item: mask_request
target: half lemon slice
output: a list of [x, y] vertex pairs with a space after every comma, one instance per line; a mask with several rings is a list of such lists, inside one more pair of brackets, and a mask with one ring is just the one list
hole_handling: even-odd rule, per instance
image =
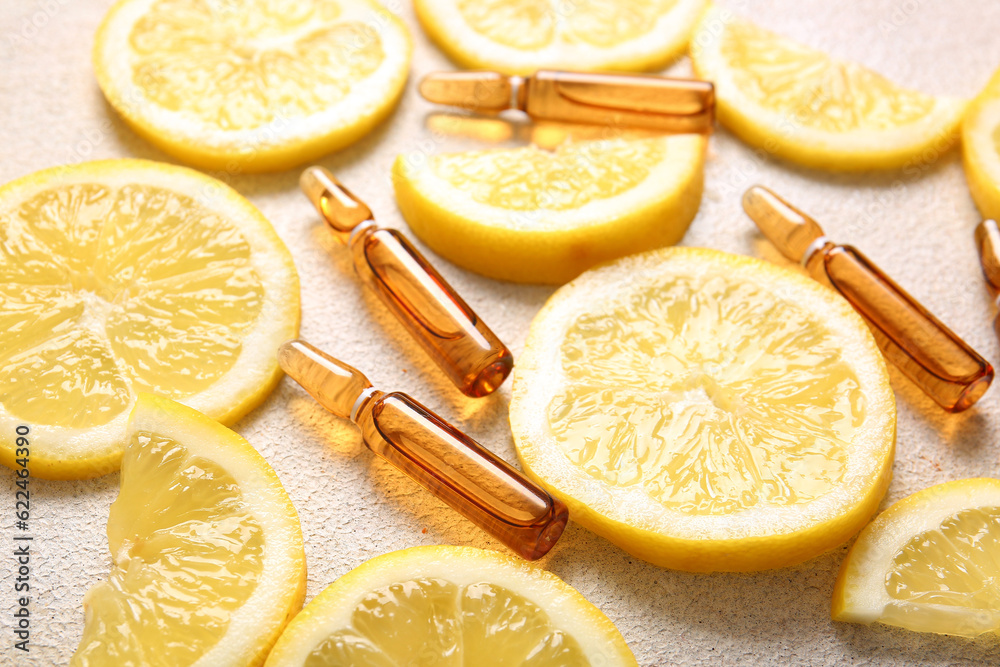
[[577, 591], [552, 574], [496, 552], [465, 547], [433, 546], [407, 549], [376, 557], [346, 574], [318, 595], [289, 625], [266, 662], [266, 667], [392, 666], [431, 667], [491, 667], [560, 665], [621, 667], [637, 665], [635, 659], [612, 622]]
[[845, 559], [834, 589], [832, 613], [833, 620], [863, 623], [879, 622], [918, 631], [973, 637], [984, 633], [1000, 631], [1000, 592], [996, 586], [1000, 566], [1000, 480], [981, 478], [943, 483], [918, 492], [895, 503], [864, 529]]
[[698, 76], [715, 82], [719, 121], [748, 144], [787, 160], [817, 169], [838, 170], [892, 169], [934, 160], [954, 143], [967, 101], [951, 98], [937, 98], [900, 87], [876, 73], [857, 64], [836, 60], [825, 54], [758, 27], [722, 9], [713, 8], [706, 12], [692, 38], [691, 53], [694, 68]]
[[227, 428], [193, 410], [166, 399], [144, 395], [137, 402], [130, 421], [130, 440], [122, 466], [121, 489], [108, 517], [108, 539], [114, 565], [108, 578], [92, 587], [84, 598], [86, 621], [83, 636], [70, 664], [74, 667], [94, 667], [112, 665], [238, 667], [261, 664], [287, 621], [302, 607], [306, 576], [302, 534], [297, 515], [273, 470], [248, 442]]
[[432, 40], [456, 63], [467, 69], [491, 69], [511, 74], [529, 74], [538, 69], [600, 70], [605, 69], [636, 71], [661, 69], [683, 53], [694, 25], [707, 4], [707, 0], [545, 0], [415, 0], [414, 5], [418, 18]]
[[393, 182], [399, 208], [412, 230], [437, 253], [464, 268], [494, 278], [527, 283], [564, 283], [600, 262], [680, 241], [700, 207], [703, 186], [706, 139], [698, 134], [636, 139], [618, 138], [594, 141], [567, 141], [548, 151], [535, 146], [427, 156], [419, 154], [398, 156], [393, 169]]
[[109, 101], [138, 134], [165, 151], [198, 167], [236, 173], [287, 169], [343, 147], [363, 137], [389, 114], [401, 95], [408, 73], [412, 45], [406, 28], [398, 18], [371, 0], [332, 0], [208, 2], [201, 0], [120, 0], [106, 16], [97, 33], [92, 57], [99, 85]]

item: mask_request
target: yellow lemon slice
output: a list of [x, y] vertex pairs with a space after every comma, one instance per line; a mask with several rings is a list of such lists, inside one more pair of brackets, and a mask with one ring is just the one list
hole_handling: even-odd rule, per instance
[[393, 168], [393, 181], [399, 209], [414, 232], [435, 251], [457, 265], [490, 277], [528, 283], [564, 283], [596, 263], [680, 241], [696, 214], [701, 200], [706, 139], [698, 134], [638, 139], [616, 139], [562, 143], [550, 152], [534, 146], [440, 155], [400, 155]]
[[890, 479], [895, 439], [895, 404], [883, 358], [862, 318], [831, 290], [795, 272], [753, 259], [705, 249], [667, 248], [629, 257], [587, 272], [555, 293], [532, 323], [525, 349], [515, 366], [510, 421], [519, 457], [526, 471], [567, 504], [573, 519], [638, 557], [660, 566], [693, 571], [749, 571], [795, 564], [839, 545], [860, 529], [876, 509]]
[[0, 187], [0, 328], [5, 332], [0, 357], [0, 434], [0, 463], [15, 466], [15, 428], [23, 425], [31, 431], [31, 475], [52, 478], [79, 478], [104, 474], [118, 467], [126, 437], [126, 422], [137, 392], [146, 391], [177, 399], [219, 420], [233, 422], [263, 400], [281, 376], [274, 354], [281, 342], [295, 336], [299, 325], [299, 284], [291, 256], [267, 220], [250, 203], [226, 185], [189, 169], [139, 160], [112, 160], [44, 170]]
[[970, 106], [962, 124], [963, 160], [967, 179], [972, 196], [982, 215], [986, 218], [1000, 219], [1000, 71], [998, 71], [982, 92]]
[[106, 16], [97, 33], [93, 56], [97, 80], [107, 99], [137, 133], [166, 152], [199, 167], [236, 173], [286, 169], [346, 146], [365, 135], [388, 115], [401, 95], [408, 73], [412, 45], [406, 28], [398, 18], [371, 0], [242, 0], [218, 2], [199, 0], [120, 0]]
[[697, 75], [715, 82], [719, 121], [744, 141], [771, 154], [812, 168], [834, 170], [892, 169], [934, 160], [954, 142], [967, 101], [950, 98], [937, 98], [897, 86], [880, 75], [857, 64], [835, 60], [824, 53], [799, 44], [735, 17], [726, 10], [713, 8], [706, 12], [691, 40], [691, 55]]
[[137, 402], [130, 421], [130, 440], [122, 466], [120, 494], [109, 510], [108, 535], [114, 566], [108, 578], [92, 587], [84, 598], [86, 621], [83, 637], [70, 663], [73, 667], [114, 665], [236, 667], [261, 664], [287, 621], [302, 607], [306, 578], [303, 540], [297, 515], [272, 468], [243, 438], [200, 413], [169, 400], [143, 394]]
[[984, 633], [1000, 631], [1000, 593], [996, 584], [1000, 559], [1000, 479], [967, 479], [936, 485], [898, 501], [864, 529], [845, 559], [834, 589], [832, 615], [834, 620], [864, 623], [879, 622], [918, 631], [973, 637]]
[[468, 547], [432, 546], [406, 549], [372, 559], [337, 580], [312, 601], [285, 630], [268, 659], [265, 667], [397, 666], [424, 667], [488, 667], [568, 665], [579, 666], [636, 666], [636, 661], [613, 623], [574, 589], [554, 575], [502, 554]]
[[464, 68], [493, 70], [514, 74], [528, 74], [542, 68], [583, 70], [660, 70], [684, 51], [691, 31], [707, 4], [707, 0], [575, 0], [569, 3], [558, 0], [415, 0], [414, 5], [418, 19], [430, 37], [451, 59]]

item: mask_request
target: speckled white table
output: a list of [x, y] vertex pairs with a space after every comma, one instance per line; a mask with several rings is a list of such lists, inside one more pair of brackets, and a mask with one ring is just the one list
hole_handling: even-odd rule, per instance
[[[831, 623], [828, 611], [830, 594], [846, 546], [794, 568], [758, 574], [693, 575], [650, 567], [572, 523], [543, 565], [577, 588], [615, 622], [642, 665], [983, 665], [1000, 663], [1000, 640], [944, 638], [892, 629]], [[712, 139], [704, 202], [684, 242], [781, 261], [740, 210], [739, 195], [754, 181], [770, 185], [816, 217], [832, 237], [857, 245], [987, 357], [1000, 362], [1000, 349], [990, 326], [991, 308], [977, 264], [971, 233], [979, 218], [967, 191], [957, 150], [947, 154], [923, 172], [829, 176], [759, 159], [722, 129]], [[287, 378], [266, 402], [235, 426], [274, 466], [301, 516], [309, 568], [308, 600], [336, 578], [372, 556], [417, 544], [451, 544], [503, 548], [366, 451], [352, 425], [328, 415]], [[92, 76], [90, 58], [93, 34], [111, 0], [0, 0], [0, 182], [67, 161], [133, 156], [173, 162], [127, 129], [107, 106]], [[484, 400], [467, 399], [451, 386], [377, 301], [355, 281], [345, 252], [329, 236], [297, 189], [297, 170], [269, 175], [232, 177], [229, 182], [264, 212], [291, 250], [302, 278], [303, 336], [365, 370], [377, 385], [407, 391], [459, 424], [508, 460], [516, 461], [506, 419], [509, 387]], [[857, 60], [906, 85], [936, 94], [974, 96], [1000, 62], [1000, 5], [994, 0], [722, 0], [718, 3], [840, 57]], [[35, 482], [32, 488], [34, 555], [31, 653], [26, 657], [12, 651], [14, 477], [0, 468], [0, 665], [65, 665], [83, 632], [82, 595], [110, 569], [104, 523], [118, 484], [117, 474], [86, 482]], [[959, 416], [948, 416], [894, 372], [899, 409], [898, 457], [885, 505], [935, 482], [1000, 474], [1000, 388], [993, 388], [975, 409]], [[431, 107], [416, 96], [414, 81], [427, 72], [451, 66], [420, 32], [408, 2], [392, 1], [415, 35], [416, 49], [411, 81], [401, 106], [387, 123], [356, 145], [321, 161], [368, 201], [383, 223], [404, 227], [393, 200], [388, 170], [398, 151], [435, 151], [478, 144], [433, 134], [424, 124]], [[553, 290], [491, 281], [437, 260], [437, 267], [518, 354], [532, 317]], [[670, 71], [688, 72], [683, 60]]]

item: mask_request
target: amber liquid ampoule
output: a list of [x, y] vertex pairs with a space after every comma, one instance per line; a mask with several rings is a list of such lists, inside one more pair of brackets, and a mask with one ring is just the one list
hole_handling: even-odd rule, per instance
[[677, 133], [707, 133], [713, 129], [715, 97], [713, 84], [707, 81], [670, 78], [654, 75], [573, 72], [541, 70], [528, 77], [510, 76], [494, 72], [443, 72], [430, 74], [421, 81], [420, 94], [430, 102], [461, 107], [482, 113], [494, 113], [509, 109], [517, 109], [538, 120], [630, 127]]
[[[1000, 227], [993, 219], [988, 219], [981, 222], [975, 230], [975, 238], [980, 258], [981, 266], [992, 296], [996, 304], [1000, 307]], [[1000, 313], [994, 317], [994, 327], [996, 334], [1000, 338]]]
[[991, 365], [852, 246], [835, 244], [827, 239], [815, 221], [764, 187], [754, 186], [743, 196], [744, 209], [773, 244], [789, 259], [801, 262], [812, 277], [838, 291], [866, 321], [885, 357], [944, 409], [954, 413], [967, 409], [982, 397], [993, 379], [994, 371]]
[[365, 376], [352, 367], [333, 358], [303, 340], [286, 342], [279, 350], [279, 361], [283, 369], [328, 410], [340, 417], [350, 419], [358, 426], [368, 447], [468, 519], [502, 542], [523, 558], [533, 561], [547, 553], [559, 538], [568, 519], [567, 508], [517, 470], [405, 394], [375, 390]]
[[467, 396], [480, 397], [490, 394], [501, 385], [513, 367], [513, 358], [509, 350], [410, 242], [398, 231], [377, 226], [369, 208], [341, 184], [325, 169], [310, 166], [302, 175], [301, 187], [339, 239], [349, 246], [357, 273], [363, 282], [375, 291], [390, 310], [457, 387]]

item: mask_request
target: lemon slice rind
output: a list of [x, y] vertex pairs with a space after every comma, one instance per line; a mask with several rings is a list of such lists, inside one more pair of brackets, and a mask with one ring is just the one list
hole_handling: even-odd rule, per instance
[[1000, 218], [1000, 160], [995, 135], [1000, 127], [1000, 74], [995, 74], [983, 91], [970, 106], [962, 124], [963, 161], [970, 191], [977, 206], [984, 218]]

